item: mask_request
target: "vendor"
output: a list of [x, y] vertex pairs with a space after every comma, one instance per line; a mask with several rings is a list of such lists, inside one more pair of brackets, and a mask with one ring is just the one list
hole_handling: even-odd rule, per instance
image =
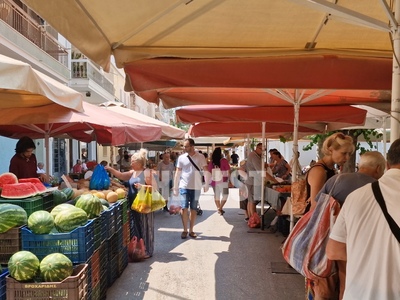
[[39, 178], [44, 182], [46, 174], [37, 174], [37, 160], [35, 155], [33, 152], [36, 148], [34, 141], [29, 137], [25, 136], [20, 138], [16, 145], [15, 154], [10, 161], [9, 172], [10, 172], [16, 175], [18, 179], [25, 178]]

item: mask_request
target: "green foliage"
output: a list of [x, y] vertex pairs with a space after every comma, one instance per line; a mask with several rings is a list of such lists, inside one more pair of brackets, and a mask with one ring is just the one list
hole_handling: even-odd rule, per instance
[[[352, 136], [356, 142], [356, 151], [358, 151], [362, 154], [369, 151], [376, 149], [372, 142], [372, 138], [378, 139], [382, 138], [383, 134], [374, 129], [352, 129], [350, 130], [341, 130], [328, 132], [324, 134], [320, 134], [309, 136], [310, 143], [302, 148], [305, 151], [313, 150], [312, 149], [314, 145], [318, 145], [324, 141], [327, 137], [336, 132], [343, 132], [344, 134]], [[356, 141], [358, 140], [361, 135], [364, 140], [368, 145], [369, 149], [362, 147], [360, 142]]]
[[181, 123], [171, 122], [171, 124], [169, 125], [174, 126], [185, 131], [186, 132], [188, 132], [190, 125], [190, 124]]

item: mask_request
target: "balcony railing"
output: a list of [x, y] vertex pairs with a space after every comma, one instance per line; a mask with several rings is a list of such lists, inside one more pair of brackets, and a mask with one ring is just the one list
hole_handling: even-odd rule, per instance
[[103, 88], [109, 93], [114, 95], [114, 87], [112, 82], [107, 79], [104, 73], [98, 68], [89, 60], [85, 58], [81, 58], [79, 59], [71, 59], [72, 69], [72, 79], [80, 79], [78, 78], [88, 79], [92, 80], [98, 84]]
[[66, 66], [68, 65], [68, 54], [65, 48], [60, 45], [57, 40], [50, 33], [58, 34], [48, 25], [40, 24], [34, 20], [22, 9], [14, 3], [6, 0], [0, 0], [0, 19], [2, 20], [41, 49], [57, 60], [61, 63]]

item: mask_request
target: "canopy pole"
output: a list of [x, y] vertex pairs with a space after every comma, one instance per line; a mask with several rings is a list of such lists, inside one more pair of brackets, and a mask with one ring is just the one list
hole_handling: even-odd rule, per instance
[[[393, 57], [392, 88], [391, 111], [391, 123], [390, 142], [394, 142], [399, 137], [400, 129], [400, 125], [398, 120], [400, 119], [400, 67], [399, 63], [400, 55], [400, 29], [398, 25], [392, 34], [393, 38]], [[400, 2], [395, 0], [395, 10], [394, 15], [396, 19], [398, 24], [400, 23]]]
[[265, 144], [265, 127], [266, 123], [264, 122], [262, 122], [262, 145], [261, 164], [261, 173], [262, 177], [261, 186], [261, 230], [264, 230], [264, 204], [265, 202], [264, 197], [265, 187], [264, 183], [265, 179], [265, 162], [266, 157], [265, 152], [266, 151]]
[[[294, 121], [293, 142], [293, 156], [295, 160], [295, 162], [298, 160], [298, 130], [299, 120], [300, 100], [299, 102], [297, 95], [298, 91], [296, 90], [294, 102]], [[293, 182], [297, 181], [298, 177], [297, 175], [299, 170], [297, 170], [297, 164], [296, 162], [294, 165], [293, 163], [292, 178], [292, 182]], [[292, 206], [289, 207], [291, 207], [290, 212], [290, 230], [291, 232], [294, 226], [294, 216], [292, 210]]]
[[[50, 176], [51, 176], [50, 167], [49, 149], [49, 135], [48, 130], [46, 130], [45, 135], [45, 147], [46, 163], [47, 174]], [[46, 127], [48, 126], [47, 124]]]

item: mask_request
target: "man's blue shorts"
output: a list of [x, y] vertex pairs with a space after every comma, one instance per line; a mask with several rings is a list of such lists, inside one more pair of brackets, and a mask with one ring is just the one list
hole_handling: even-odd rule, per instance
[[182, 209], [190, 207], [191, 210], [197, 210], [198, 206], [198, 203], [201, 191], [200, 190], [186, 189], [181, 188], [180, 187], [179, 192], [181, 196], [181, 203]]

